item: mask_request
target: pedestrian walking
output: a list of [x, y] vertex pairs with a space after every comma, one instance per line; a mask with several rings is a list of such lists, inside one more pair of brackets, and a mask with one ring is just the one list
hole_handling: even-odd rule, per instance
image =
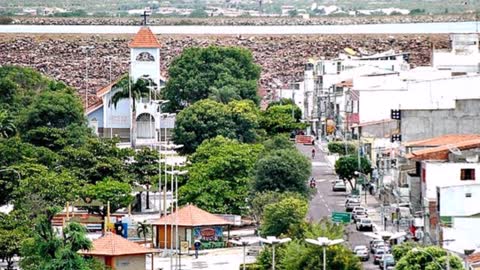
[[315, 153], [316, 154], [315, 148], [312, 148], [311, 155], [312, 155], [312, 159], [316, 158], [315, 157]]
[[200, 248], [201, 244], [201, 243], [197, 238], [194, 243], [195, 254], [195, 258], [198, 259], [198, 252]]

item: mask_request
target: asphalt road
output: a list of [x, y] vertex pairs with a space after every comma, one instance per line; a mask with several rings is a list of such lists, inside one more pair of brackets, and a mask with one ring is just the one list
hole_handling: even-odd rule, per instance
[[[334, 181], [337, 177], [326, 158], [326, 154], [324, 153], [317, 147], [315, 157], [312, 161], [312, 175], [316, 180], [317, 192], [310, 202], [308, 214], [308, 219], [311, 221], [318, 221], [324, 218], [330, 218], [332, 212], [336, 211], [341, 212], [345, 212], [345, 200], [347, 193], [343, 192], [333, 192], [331, 188], [333, 179]], [[361, 232], [357, 231], [353, 223], [346, 228], [347, 235], [346, 236], [348, 244], [351, 248], [357, 245], [369, 245], [370, 238], [366, 236]], [[297, 143], [297, 148], [308, 157], [311, 159], [311, 151], [314, 146], [298, 145]], [[373, 265], [373, 256], [371, 255], [369, 261], [363, 263], [364, 269], [367, 270], [380, 269], [378, 265]]]

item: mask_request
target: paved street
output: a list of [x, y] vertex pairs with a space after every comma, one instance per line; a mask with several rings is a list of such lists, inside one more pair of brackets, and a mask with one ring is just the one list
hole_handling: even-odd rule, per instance
[[[344, 206], [346, 194], [345, 192], [333, 192], [331, 188], [331, 181], [337, 179], [332, 166], [327, 159], [325, 154], [317, 145], [316, 150], [316, 155], [312, 162], [312, 174], [315, 178], [317, 182], [317, 192], [312, 200], [311, 199], [308, 215], [309, 220], [316, 221], [326, 217], [329, 217], [333, 211], [345, 212], [345, 207]], [[351, 247], [358, 245], [366, 245], [368, 246], [370, 239], [361, 232], [356, 231], [354, 223], [347, 227], [347, 238], [348, 242]], [[381, 227], [381, 218], [378, 209], [379, 206], [374, 197], [367, 195], [369, 215], [373, 222], [375, 227]], [[298, 145], [297, 143], [297, 148], [308, 157], [311, 158], [311, 151], [314, 146]], [[368, 262], [363, 263], [364, 269], [368, 270], [379, 269], [379, 266], [373, 264], [372, 255]], [[364, 197], [362, 197], [362, 205], [364, 202]]]

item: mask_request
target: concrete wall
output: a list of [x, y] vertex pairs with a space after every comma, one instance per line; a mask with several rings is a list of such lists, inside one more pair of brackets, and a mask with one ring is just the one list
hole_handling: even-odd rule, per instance
[[146, 257], [143, 253], [142, 255], [137, 255], [123, 256], [115, 257], [114, 261], [115, 267], [116, 270], [141, 270], [146, 269]]
[[440, 216], [468, 216], [475, 215], [480, 213], [480, 204], [477, 202], [480, 202], [480, 184], [468, 184], [464, 185], [444, 187], [440, 188]]
[[[422, 164], [422, 168], [425, 168], [426, 176], [422, 183], [422, 192], [424, 198], [430, 200], [437, 200], [437, 187], [443, 187], [455, 185], [474, 184], [480, 184], [479, 176], [480, 168], [480, 163], [465, 163], [457, 162], [459, 163], [436, 162], [425, 162]], [[461, 169], [466, 169], [468, 168], [475, 169], [476, 180], [460, 180]]]
[[402, 110], [401, 128], [403, 141], [409, 141], [425, 139], [448, 134], [471, 134], [478, 133], [480, 129], [480, 99], [470, 99], [466, 100], [457, 100], [454, 109], [422, 110]]
[[477, 248], [480, 244], [480, 235], [478, 232], [478, 228], [480, 228], [480, 217], [453, 217], [452, 220], [452, 228], [443, 228], [443, 239], [454, 239], [456, 240], [443, 247], [463, 254], [464, 249], [471, 249]]
[[360, 127], [360, 133], [361, 137], [387, 138], [390, 138], [390, 135], [394, 133], [398, 128], [398, 122], [396, 121], [387, 121], [378, 123], [374, 124], [371, 124]]
[[[417, 110], [454, 109], [458, 99], [480, 99], [480, 91], [474, 91], [474, 85], [480, 85], [480, 76], [467, 76], [436, 78], [427, 76], [423, 79], [417, 79], [411, 80], [410, 77], [414, 77], [418, 75], [404, 74], [399, 75], [377, 76], [362, 76], [354, 78], [354, 86], [353, 90], [358, 90], [360, 94], [359, 111], [360, 123], [389, 119], [391, 109], [412, 110]], [[422, 75], [423, 72], [416, 72]], [[443, 72], [437, 72], [441, 75]]]

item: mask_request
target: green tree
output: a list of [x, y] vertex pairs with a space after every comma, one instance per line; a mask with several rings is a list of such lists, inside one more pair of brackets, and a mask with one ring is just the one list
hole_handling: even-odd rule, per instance
[[306, 200], [302, 200], [294, 197], [287, 197], [277, 203], [270, 204], [265, 207], [264, 213], [260, 228], [260, 231], [263, 236], [279, 236], [282, 234], [286, 234], [292, 227], [300, 225], [305, 217], [308, 209], [308, 205]]
[[249, 214], [253, 217], [255, 221], [260, 222], [263, 218], [263, 214], [266, 206], [272, 204], [277, 203], [282, 200], [288, 197], [293, 198], [301, 199], [305, 200], [305, 197], [299, 193], [291, 192], [264, 191], [262, 192], [258, 192], [253, 194], [251, 200], [249, 200]]
[[268, 139], [263, 142], [263, 144], [265, 148], [265, 152], [270, 152], [270, 151], [286, 149], [293, 150], [295, 149], [295, 145], [291, 142], [287, 136], [283, 134], [279, 134], [272, 136]]
[[159, 170], [159, 153], [155, 150], [147, 147], [143, 147], [138, 151], [135, 154], [134, 162], [130, 164], [130, 170], [133, 174], [138, 184], [145, 185], [147, 189], [146, 192], [146, 209], [150, 209], [149, 200], [149, 193], [150, 189], [155, 183], [153, 182], [156, 176], [158, 176]]
[[206, 18], [208, 17], [208, 13], [204, 10], [206, 9], [200, 8], [198, 8], [194, 10], [189, 14], [189, 17], [194, 18]]
[[[173, 60], [168, 71], [169, 75], [169, 79], [165, 88], [164, 98], [170, 100], [166, 107], [171, 111], [180, 110], [200, 100], [208, 98], [214, 91], [220, 91], [221, 96], [228, 96], [227, 101], [231, 98], [249, 99], [258, 104], [259, 100], [257, 93], [258, 81], [260, 77], [260, 67], [253, 62], [253, 57], [251, 52], [243, 48], [211, 46], [207, 48], [202, 48], [194, 47], [185, 49], [180, 56]], [[235, 95], [231, 94], [232, 91], [236, 93]]]
[[256, 167], [256, 175], [254, 185], [254, 190], [259, 191], [269, 190], [282, 192], [287, 191], [297, 192], [304, 195], [308, 193], [307, 181], [311, 174], [311, 164], [309, 160], [296, 149], [292, 150], [287, 149], [283, 150], [275, 150], [258, 160]]
[[138, 222], [137, 227], [137, 235], [140, 239], [143, 235], [144, 242], [146, 243], [146, 239], [148, 234], [149, 234], [150, 228], [151, 225], [146, 222], [146, 220], [143, 222]]
[[192, 165], [188, 168], [189, 174], [187, 182], [179, 190], [180, 204], [192, 203], [203, 209], [215, 213], [222, 213], [241, 214], [245, 211], [247, 204], [246, 200], [250, 189], [250, 184], [254, 174], [255, 163], [259, 154], [262, 150], [261, 145], [248, 144], [244, 144], [237, 141], [219, 136], [213, 139], [204, 141], [198, 148], [191, 158]]
[[13, 203], [16, 209], [23, 209], [27, 211], [32, 219], [46, 212], [46, 210], [52, 207], [64, 207], [67, 201], [72, 201], [80, 195], [80, 181], [68, 172], [64, 170], [59, 173], [50, 170], [46, 167], [41, 165], [25, 163], [15, 168], [20, 174], [26, 176], [21, 179], [18, 186], [13, 193]]
[[337, 141], [333, 142], [329, 142], [328, 145], [328, 149], [330, 153], [337, 153], [340, 155], [350, 155], [355, 154], [357, 153], [357, 149], [355, 145], [351, 143], [348, 143]]
[[403, 257], [411, 250], [414, 248], [417, 248], [421, 246], [417, 243], [413, 242], [405, 242], [398, 245], [395, 245], [392, 250], [392, 253], [396, 261], [398, 261]]
[[[446, 269], [447, 253], [445, 250], [437, 246], [429, 246], [427, 247], [416, 250], [418, 251], [412, 250], [408, 251], [396, 264], [396, 269], [401, 270], [420, 270], [424, 269], [429, 270], [437, 270]], [[450, 269], [453, 270], [459, 270], [464, 269], [462, 265], [461, 259], [457, 256], [453, 255], [449, 255]], [[438, 264], [443, 265], [440, 268]]]
[[197, 102], [180, 112], [177, 117], [173, 134], [174, 143], [183, 145], [182, 151], [185, 153], [192, 153], [206, 139], [214, 138], [219, 135], [228, 138], [240, 140], [242, 142], [253, 142], [256, 137], [255, 129], [258, 125], [257, 110], [252, 102], [244, 101], [234, 101], [226, 105], [208, 99]]
[[133, 156], [134, 152], [130, 149], [119, 149], [116, 145], [117, 140], [93, 138], [89, 138], [86, 143], [79, 147], [75, 147], [69, 146], [60, 151], [61, 158], [58, 165], [62, 167], [67, 168], [80, 179], [92, 184], [107, 178], [121, 179], [125, 182], [130, 182], [131, 178], [128, 172], [128, 164], [129, 158]]
[[27, 237], [27, 233], [29, 230], [28, 226], [26, 226], [25, 218], [18, 215], [16, 211], [11, 211], [8, 215], [4, 214], [0, 214], [0, 259], [6, 261], [7, 265], [7, 270], [13, 270], [13, 259], [15, 255], [20, 256], [20, 249], [22, 241]]
[[35, 98], [33, 103], [23, 111], [19, 126], [23, 132], [39, 127], [64, 128], [72, 124], [85, 125], [86, 121], [82, 104], [78, 97], [70, 90], [66, 90], [64, 91], [43, 91]]
[[[152, 92], [149, 87], [156, 85], [149, 79], [144, 79], [140, 78], [134, 82], [126, 75], [113, 87], [118, 87], [119, 90], [114, 93], [110, 101], [116, 109], [117, 104], [122, 100], [127, 99], [131, 99], [132, 101], [131, 118], [136, 120], [136, 102], [143, 97], [148, 97], [151, 92]], [[136, 121], [132, 121], [132, 124], [130, 136], [130, 140], [133, 148], [135, 148], [136, 144]]]
[[[326, 219], [316, 223], [309, 223], [302, 221], [300, 225], [294, 226], [287, 235], [294, 240], [276, 248], [277, 264], [278, 268], [291, 270], [298, 269], [323, 269], [323, 248], [304, 242], [305, 238], [315, 239], [319, 237], [326, 237], [330, 239], [341, 239], [344, 234], [344, 226], [335, 224]], [[327, 269], [339, 269], [358, 270], [362, 269], [360, 261], [354, 255], [345, 245], [337, 245], [326, 248], [327, 255]], [[267, 248], [258, 255], [257, 262], [261, 269], [271, 269], [271, 249]], [[300, 227], [301, 233], [298, 233]]]
[[290, 132], [297, 129], [303, 129], [306, 125], [300, 122], [301, 114], [301, 110], [296, 105], [288, 104], [286, 105], [278, 105], [272, 106], [262, 113], [262, 117], [260, 119], [260, 126], [266, 130], [270, 134], [285, 133]]
[[350, 155], [341, 157], [336, 161], [335, 166], [335, 171], [339, 178], [349, 182], [352, 189], [357, 185], [352, 184], [352, 180], [359, 176], [354, 174], [357, 170], [365, 174], [369, 174], [372, 170], [371, 165], [369, 160], [361, 156], [360, 163], [360, 171], [358, 164], [358, 157], [355, 155]]
[[0, 110], [0, 138], [7, 138], [15, 134], [16, 130], [16, 127], [13, 121], [13, 119], [7, 110]]
[[84, 190], [83, 195], [84, 198], [88, 198], [102, 202], [104, 206], [102, 207], [91, 207], [91, 211], [92, 211], [101, 215], [104, 217], [107, 216], [107, 204], [110, 203], [110, 212], [113, 213], [122, 208], [126, 207], [133, 201], [133, 197], [131, 195], [132, 190], [130, 184], [121, 182], [110, 179], [106, 179], [102, 181], [98, 181], [95, 185], [87, 185]]
[[20, 263], [21, 268], [25, 270], [90, 270], [89, 264], [88, 260], [84, 258], [77, 252], [81, 250], [89, 250], [91, 247], [91, 242], [86, 236], [86, 227], [77, 223], [69, 223], [64, 229], [62, 237], [58, 237], [56, 233], [48, 219], [43, 218], [38, 221], [32, 238], [28, 239], [23, 242], [21, 253], [22, 255]]

